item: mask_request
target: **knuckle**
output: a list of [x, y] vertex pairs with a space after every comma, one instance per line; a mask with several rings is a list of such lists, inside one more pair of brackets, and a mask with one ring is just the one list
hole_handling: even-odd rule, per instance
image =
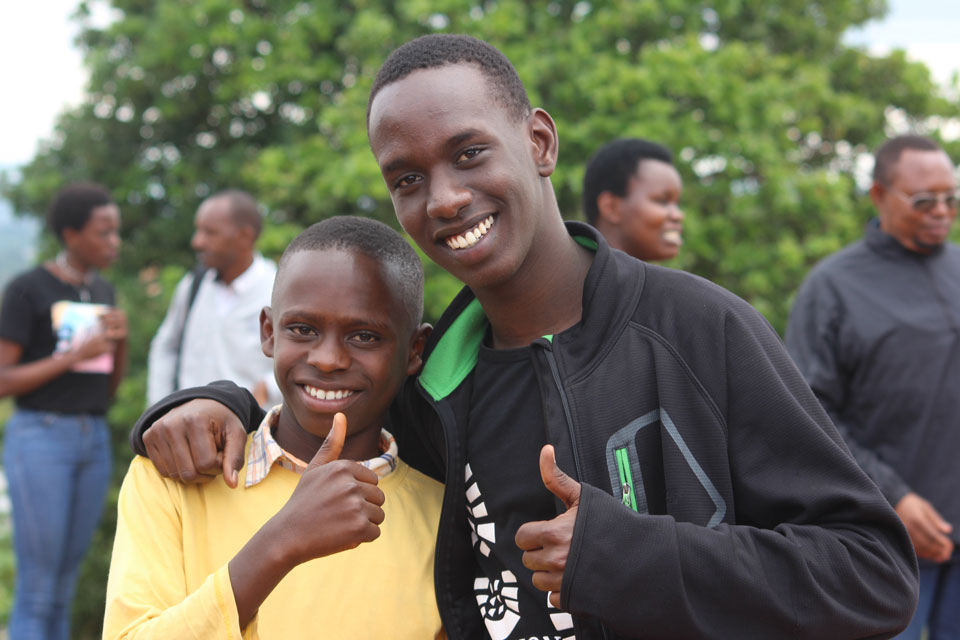
[[198, 469], [212, 469], [218, 467], [217, 452], [208, 450], [203, 450], [195, 453], [195, 461]]

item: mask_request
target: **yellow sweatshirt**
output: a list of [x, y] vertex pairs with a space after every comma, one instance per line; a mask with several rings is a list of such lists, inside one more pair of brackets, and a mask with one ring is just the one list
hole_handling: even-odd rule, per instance
[[432, 639], [442, 632], [435, 599], [433, 577], [434, 544], [441, 505], [442, 485], [399, 461], [396, 469], [378, 482], [386, 497], [380, 538], [357, 548], [301, 564], [287, 575], [261, 605], [257, 617], [241, 632], [227, 564], [263, 524], [287, 502], [301, 476], [275, 465], [263, 481], [248, 488], [244, 487], [245, 468], [241, 470], [237, 489], [229, 489], [221, 477], [203, 485], [187, 485], [161, 477], [149, 459], [138, 457], [133, 460], [120, 490], [117, 527], [108, 582], [103, 638], [200, 639], [281, 639], [304, 638], [350, 639]]

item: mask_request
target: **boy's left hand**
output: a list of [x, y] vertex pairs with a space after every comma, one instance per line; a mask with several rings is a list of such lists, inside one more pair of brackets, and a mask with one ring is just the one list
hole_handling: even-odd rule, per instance
[[581, 491], [581, 484], [573, 479], [557, 467], [553, 445], [545, 445], [541, 451], [539, 464], [544, 486], [562, 501], [568, 510], [549, 521], [528, 522], [519, 528], [515, 540], [518, 547], [524, 551], [522, 561], [525, 566], [533, 571], [533, 584], [536, 588], [549, 593], [550, 603], [560, 609], [560, 592], [563, 575], [570, 549]]

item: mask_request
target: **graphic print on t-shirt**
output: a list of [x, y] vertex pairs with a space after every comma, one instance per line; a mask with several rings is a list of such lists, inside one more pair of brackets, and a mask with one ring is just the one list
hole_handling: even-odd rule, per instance
[[[508, 640], [517, 624], [521, 620], [518, 582], [516, 576], [509, 570], [503, 570], [498, 578], [476, 577], [474, 584], [475, 597], [491, 640]], [[490, 555], [490, 545], [496, 542], [495, 524], [488, 514], [478, 485], [474, 480], [468, 463], [465, 470], [468, 518], [474, 549], [486, 557]], [[555, 630], [563, 633], [558, 635], [538, 636], [529, 640], [574, 640], [572, 615], [553, 606], [549, 598], [550, 593], [545, 593], [544, 597], [549, 618]], [[523, 637], [515, 640], [527, 640]], [[481, 518], [489, 521], [480, 522]]]
[[490, 546], [496, 542], [495, 525], [488, 513], [477, 484], [474, 480], [469, 462], [465, 469], [465, 473], [468, 520], [471, 531], [471, 537], [474, 547], [485, 556], [490, 556]]
[[492, 580], [485, 577], [476, 577], [474, 585], [475, 594], [485, 625], [492, 640], [507, 640], [520, 618], [519, 612], [518, 589], [516, 578], [510, 570], [504, 570], [500, 577]]
[[[100, 316], [110, 309], [108, 305], [68, 301], [57, 301], [51, 307], [51, 317], [52, 327], [57, 339], [54, 355], [64, 353], [73, 349], [101, 331]], [[76, 372], [110, 374], [113, 370], [114, 358], [113, 352], [109, 352], [77, 363], [70, 370]]]
[[465, 490], [467, 518], [471, 534], [475, 563], [474, 594], [490, 640], [565, 640], [574, 636], [572, 618], [564, 612], [550, 606], [547, 594], [533, 586], [533, 572], [522, 563], [522, 551], [515, 544], [516, 532], [524, 523], [549, 520], [557, 516], [556, 498], [544, 487], [539, 468], [540, 451], [547, 441], [540, 391], [532, 365], [532, 347], [497, 350], [482, 344], [475, 367], [466, 438]]

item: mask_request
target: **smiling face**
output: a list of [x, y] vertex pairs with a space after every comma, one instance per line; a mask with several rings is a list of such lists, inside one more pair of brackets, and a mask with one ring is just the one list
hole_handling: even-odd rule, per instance
[[[261, 336], [264, 353], [273, 358], [275, 375], [284, 399], [278, 430], [278, 441], [286, 448], [279, 432], [294, 433], [301, 429], [321, 439], [329, 431], [335, 412], [344, 412], [347, 418], [348, 438], [362, 432], [371, 432], [377, 437], [388, 408], [406, 377], [418, 370], [426, 332], [411, 325], [410, 316], [384, 268], [373, 258], [354, 252], [329, 249], [316, 251], [304, 250], [288, 256], [275, 282], [271, 306], [261, 313]], [[345, 445], [344, 457], [350, 455]]]
[[[891, 171], [888, 185], [875, 183], [871, 189], [871, 197], [879, 212], [881, 228], [896, 239], [907, 249], [920, 253], [929, 253], [945, 242], [957, 213], [957, 206], [948, 206], [942, 194], [951, 194], [957, 188], [953, 165], [944, 151], [905, 149]], [[910, 202], [917, 194], [939, 194], [937, 202], [929, 211], [917, 211]]]
[[116, 204], [106, 204], [92, 209], [88, 220], [80, 230], [68, 228], [63, 231], [64, 245], [76, 262], [90, 268], [103, 269], [109, 266], [116, 260], [121, 242], [119, 234], [120, 228], [120, 214]]
[[676, 169], [668, 163], [649, 159], [641, 162], [628, 184], [626, 197], [612, 196], [620, 218], [622, 249], [631, 255], [646, 261], [666, 260], [676, 256], [682, 243], [682, 228], [683, 214], [678, 205], [682, 190], [682, 181]]
[[380, 89], [370, 107], [369, 131], [370, 143], [390, 192], [399, 223], [430, 258], [474, 290], [503, 284], [516, 274], [534, 249], [545, 221], [546, 193], [553, 194], [548, 178], [556, 163], [556, 134], [551, 118], [539, 108], [519, 120], [491, 96], [486, 77], [477, 67], [467, 64], [453, 64], [414, 72]]

